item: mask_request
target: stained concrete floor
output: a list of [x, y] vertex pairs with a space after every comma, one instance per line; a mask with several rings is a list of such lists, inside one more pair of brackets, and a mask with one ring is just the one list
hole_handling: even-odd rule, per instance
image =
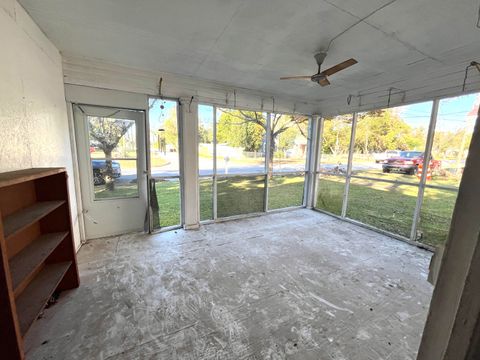
[[308, 210], [299, 210], [204, 226], [198, 231], [178, 231], [154, 235], [135, 234], [91, 241], [82, 247], [78, 256], [82, 287], [62, 294], [59, 301], [36, 322], [26, 338], [27, 359], [290, 359], [353, 360], [382, 359], [395, 360], [415, 358], [428, 309], [432, 288], [426, 281], [430, 253], [363, 228]]

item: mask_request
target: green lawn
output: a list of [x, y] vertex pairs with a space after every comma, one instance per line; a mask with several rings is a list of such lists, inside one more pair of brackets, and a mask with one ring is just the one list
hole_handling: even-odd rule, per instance
[[300, 206], [303, 204], [304, 184], [305, 176], [291, 175], [274, 175], [269, 182], [269, 201], [268, 208], [269, 210], [278, 209], [295, 206]]
[[404, 236], [409, 238], [411, 230], [418, 191], [418, 186], [399, 185], [390, 183], [356, 179], [351, 179], [347, 211], [347, 217], [351, 218], [387, 231]]
[[[217, 214], [219, 218], [256, 212], [262, 212], [264, 208], [264, 192], [265, 176], [241, 177], [220, 178], [217, 182]], [[270, 181], [269, 209], [273, 209], [301, 205], [303, 200], [303, 176], [274, 176]], [[155, 186], [159, 210], [159, 226], [164, 227], [180, 224], [180, 194], [178, 181], [157, 181]], [[201, 220], [208, 220], [213, 218], [212, 179], [202, 178], [200, 182], [200, 214]], [[105, 191], [104, 185], [96, 187], [95, 192], [97, 198], [104, 199], [111, 197], [137, 196], [136, 184], [117, 185], [114, 192]]]
[[179, 179], [171, 180], [157, 181], [155, 185], [159, 209], [160, 227], [164, 227], [178, 225], [181, 223], [181, 207], [180, 186]]
[[[347, 217], [393, 233], [399, 234], [409, 238], [411, 229], [418, 191], [417, 186], [400, 185], [382, 182], [375, 182], [353, 178], [350, 185], [349, 200], [347, 211]], [[424, 201], [421, 211], [421, 218], [418, 230], [419, 241], [434, 246], [445, 242], [447, 236], [457, 192], [428, 188], [425, 193]], [[330, 176], [320, 178], [318, 190], [317, 207], [335, 214], [340, 214], [341, 211], [345, 180], [341, 177]]]
[[245, 177], [235, 176], [237, 177], [221, 178], [217, 179], [217, 217], [221, 218], [226, 217], [257, 212], [262, 212], [264, 209], [264, 200], [265, 176], [253, 176]]
[[199, 182], [200, 188], [200, 220], [202, 221], [209, 220], [213, 218], [213, 178], [200, 178]]
[[[217, 180], [217, 202], [218, 200], [217, 215], [219, 218], [255, 212], [262, 212], [264, 207], [264, 176], [254, 176], [250, 177], [231, 177]], [[304, 176], [292, 175], [274, 175], [269, 182], [269, 210], [277, 209], [294, 206], [301, 206], [303, 202]], [[213, 205], [212, 192], [212, 179], [208, 178], [200, 179], [200, 212], [201, 220], [208, 220], [213, 218], [212, 205]]]
[[[350, 186], [349, 203], [347, 210], [348, 217], [390, 232], [409, 237], [418, 190], [417, 186], [402, 185], [370, 180], [352, 179]], [[263, 211], [264, 205], [264, 176], [238, 177], [220, 178], [217, 183], [218, 205], [217, 212], [218, 218]], [[457, 193], [453, 191], [426, 188], [418, 231], [419, 241], [431, 245], [441, 244], [446, 240]], [[304, 187], [303, 176], [275, 175], [269, 182], [269, 209], [277, 209], [302, 204]], [[175, 181], [160, 181], [156, 183], [156, 191], [159, 207], [160, 227], [180, 224], [180, 202], [179, 181]], [[340, 216], [342, 205], [345, 178], [339, 176], [321, 175], [318, 185], [317, 207]], [[201, 221], [213, 218], [212, 179], [203, 177], [200, 181], [200, 211]], [[104, 199], [110, 197], [136, 196], [136, 184], [118, 185], [113, 193], [104, 190], [104, 186], [96, 186], [96, 198]]]
[[136, 184], [128, 183], [117, 184], [116, 182], [114, 191], [109, 191], [105, 189], [105, 185], [99, 185], [94, 187], [95, 197], [96, 200], [103, 200], [111, 198], [138, 197], [138, 189]]

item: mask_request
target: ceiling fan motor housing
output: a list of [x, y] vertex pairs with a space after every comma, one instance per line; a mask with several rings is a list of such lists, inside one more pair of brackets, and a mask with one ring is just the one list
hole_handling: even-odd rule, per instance
[[326, 76], [320, 73], [318, 73], [311, 76], [311, 81], [315, 82], [316, 83], [321, 83], [319, 82], [323, 80], [326, 79]]

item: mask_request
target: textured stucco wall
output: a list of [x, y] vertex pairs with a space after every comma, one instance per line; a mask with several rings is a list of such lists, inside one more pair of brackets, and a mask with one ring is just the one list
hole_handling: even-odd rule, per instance
[[76, 245], [78, 249], [80, 240], [73, 182], [73, 173], [67, 114], [63, 83], [62, 62], [61, 56], [56, 48], [46, 37], [21, 6], [15, 0], [0, 0], [0, 42], [1, 46], [0, 57], [0, 172], [32, 167], [62, 166], [67, 168], [70, 178], [71, 203]]

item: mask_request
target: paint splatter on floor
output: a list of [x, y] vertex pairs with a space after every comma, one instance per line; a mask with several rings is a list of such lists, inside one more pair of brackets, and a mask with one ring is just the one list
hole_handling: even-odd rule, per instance
[[57, 304], [45, 311], [44, 317], [36, 322], [26, 339], [27, 359], [321, 359], [326, 360], [415, 359], [428, 309], [432, 288], [426, 280], [431, 253], [360, 227], [308, 210], [299, 210], [204, 226], [199, 231], [178, 231], [151, 236], [142, 234], [127, 235], [92, 241], [83, 246], [78, 256], [82, 283], [79, 289], [62, 294]]

